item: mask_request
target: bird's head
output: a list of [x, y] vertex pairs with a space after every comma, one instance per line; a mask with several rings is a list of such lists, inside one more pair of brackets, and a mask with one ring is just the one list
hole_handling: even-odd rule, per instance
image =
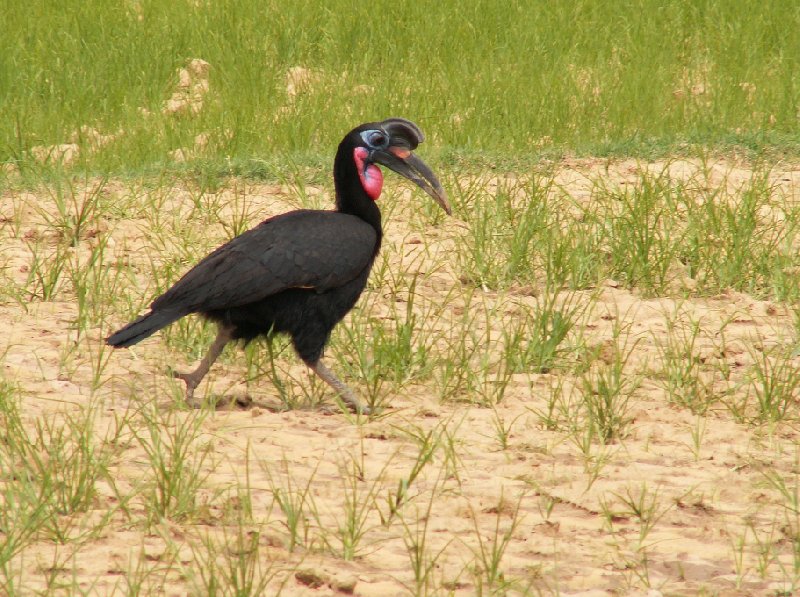
[[424, 139], [424, 135], [417, 125], [408, 120], [400, 118], [391, 118], [381, 122], [365, 123], [356, 128], [346, 136], [343, 144], [352, 147], [351, 159], [354, 161], [361, 185], [371, 199], [376, 200], [382, 191], [383, 177], [378, 165], [385, 166], [414, 182], [427, 193], [450, 215], [451, 211], [445, 192], [440, 183], [429, 167], [412, 152]]

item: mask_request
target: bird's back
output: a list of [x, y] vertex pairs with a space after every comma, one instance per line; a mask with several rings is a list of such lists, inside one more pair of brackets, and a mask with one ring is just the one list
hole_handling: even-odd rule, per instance
[[179, 310], [184, 313], [212, 311], [244, 306], [290, 289], [311, 289], [321, 293], [346, 284], [369, 268], [379, 247], [380, 233], [358, 217], [331, 211], [299, 210], [271, 218], [218, 248], [201, 261], [152, 304], [152, 310]]

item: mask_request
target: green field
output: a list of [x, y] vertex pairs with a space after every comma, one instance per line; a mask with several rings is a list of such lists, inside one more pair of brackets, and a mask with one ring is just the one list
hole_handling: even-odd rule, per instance
[[[791, 595], [800, 585], [800, 4], [784, 1], [349, 2], [158, 0], [60, 2], [0, 0], [0, 592], [23, 596], [180, 594], [194, 596], [321, 595], [562, 595], [594, 590], [607, 595]], [[268, 217], [298, 208], [330, 209], [335, 201], [330, 169], [338, 140], [360, 122], [390, 116], [414, 119], [428, 136], [417, 152], [439, 176], [453, 206], [452, 218], [389, 171], [380, 201], [385, 235], [365, 292], [331, 337], [324, 361], [374, 409], [369, 417], [336, 409], [332, 392], [299, 361], [284, 338], [227, 348], [197, 391], [208, 405], [191, 410], [170, 371], [187, 369], [207, 351], [214, 327], [190, 315], [130, 349], [111, 350], [103, 338], [135, 317], [209, 251]]]
[[[197, 134], [210, 133], [211, 139], [196, 160], [217, 171], [263, 172], [267, 164], [303, 163], [326, 164], [343, 130], [366, 120], [401, 114], [422, 124], [437, 151], [452, 158], [526, 165], [550, 153], [663, 155], [693, 146], [797, 152], [800, 97], [800, 6], [780, 0], [755, 1], [633, 2], [622, 1], [528, 2], [332, 2], [157, 0], [58, 2], [35, 0], [22, 4], [6, 0], [0, 25], [0, 161], [26, 162], [30, 147], [75, 141], [87, 147], [92, 143], [74, 132], [87, 125], [116, 138], [102, 148], [81, 153], [81, 165], [94, 171], [135, 172], [168, 167], [170, 151], [190, 145]], [[162, 108], [177, 83], [176, 70], [197, 57], [210, 63], [209, 88], [199, 114], [161, 114]], [[289, 102], [286, 75], [293, 66], [311, 70], [314, 79]]]

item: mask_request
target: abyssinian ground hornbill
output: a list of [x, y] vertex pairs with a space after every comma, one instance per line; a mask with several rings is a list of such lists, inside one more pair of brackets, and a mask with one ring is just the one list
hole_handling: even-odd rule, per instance
[[315, 373], [332, 387], [350, 407], [360, 413], [367, 410], [352, 391], [325, 366], [320, 359], [333, 327], [350, 311], [365, 287], [370, 270], [382, 242], [381, 213], [375, 202], [382, 191], [383, 175], [377, 164], [383, 165], [411, 180], [424, 190], [449, 214], [450, 207], [440, 183], [426, 164], [412, 153], [425, 138], [417, 125], [405, 119], [392, 118], [381, 122], [363, 124], [347, 134], [338, 147], [333, 170], [336, 198], [336, 211], [299, 210], [272, 217], [213, 251], [152, 303], [149, 312], [111, 335], [106, 342], [113, 347], [130, 347], [187, 314], [198, 313], [218, 324], [218, 333], [208, 352], [194, 372], [174, 374], [186, 383], [186, 402], [195, 407], [194, 391], [228, 342], [236, 340], [250, 341], [259, 336], [274, 333], [288, 333], [299, 356]]

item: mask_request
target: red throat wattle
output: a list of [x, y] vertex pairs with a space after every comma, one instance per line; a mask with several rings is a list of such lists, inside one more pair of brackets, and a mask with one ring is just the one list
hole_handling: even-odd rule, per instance
[[383, 184], [383, 177], [382, 172], [375, 164], [370, 164], [365, 167], [365, 161], [368, 155], [368, 150], [363, 147], [356, 147], [354, 151], [354, 158], [360, 181], [367, 195], [373, 200], [377, 200], [381, 193]]

